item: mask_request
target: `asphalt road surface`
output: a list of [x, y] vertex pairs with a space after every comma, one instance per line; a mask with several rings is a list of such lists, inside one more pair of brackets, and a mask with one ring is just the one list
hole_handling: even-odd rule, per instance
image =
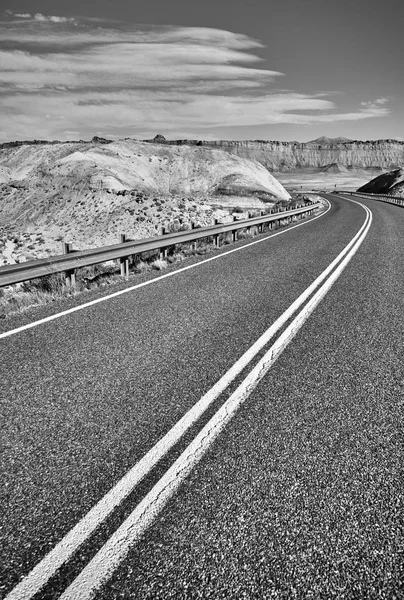
[[[16, 599], [63, 598], [67, 600], [135, 598], [404, 598], [403, 429], [404, 369], [404, 209], [359, 197], [360, 205], [334, 194], [329, 212], [292, 228], [228, 246], [209, 255], [171, 268], [176, 272], [186, 264], [195, 267], [5, 337], [1, 334], [111, 292], [106, 290], [38, 310], [2, 323], [0, 334], [1, 411], [3, 423], [1, 549], [1, 596]], [[173, 443], [139, 477], [139, 462], [207, 394], [210, 402]], [[210, 442], [206, 433], [255, 368], [262, 371], [229, 418]], [[339, 261], [284, 319], [256, 351], [250, 349], [344, 250]], [[133, 481], [120, 497], [116, 485], [129, 471]], [[228, 372], [246, 352], [247, 360], [231, 377]], [[193, 458], [185, 455], [192, 444], [205, 449]], [[173, 472], [171, 483], [155, 492], [168, 473]], [[275, 362], [269, 348], [274, 344], [281, 348]], [[346, 257], [340, 276], [328, 279]], [[210, 392], [218, 381], [225, 381], [217, 393]], [[114, 538], [126, 528], [126, 534], [113, 545]], [[89, 526], [88, 513], [93, 508], [93, 526]], [[139, 523], [133, 516], [143, 506]], [[300, 325], [293, 319], [303, 313]]]

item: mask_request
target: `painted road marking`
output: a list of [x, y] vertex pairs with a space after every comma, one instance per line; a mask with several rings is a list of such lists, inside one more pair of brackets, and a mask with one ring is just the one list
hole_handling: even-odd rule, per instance
[[368, 213], [365, 222], [355, 236], [334, 260], [317, 278], [264, 333], [224, 375], [170, 430], [80, 521], [9, 594], [6, 600], [29, 599], [42, 588], [62, 564], [69, 560], [78, 547], [87, 540], [94, 531], [133, 490], [136, 486], [151, 470], [157, 463], [173, 446], [241, 372], [311, 295], [354, 245], [366, 228], [369, 220]]
[[338, 278], [358, 250], [366, 236], [372, 221], [372, 212], [363, 205], [367, 213], [367, 225], [359, 238], [343, 260], [266, 353], [229, 398], [208, 422], [180, 456], [116, 531], [60, 597], [61, 600], [88, 600], [94, 597], [96, 592], [125, 558], [133, 545], [142, 535], [194, 467], [198, 463], [214, 441], [232, 418], [238, 409], [247, 399], [297, 333]]
[[124, 289], [66, 310], [11, 330], [0, 333], [0, 339], [8, 337], [40, 325], [57, 319], [70, 314], [90, 307], [105, 301], [155, 283], [165, 279], [207, 263], [221, 258], [249, 247], [290, 231], [296, 228], [311, 222], [327, 214], [331, 207], [331, 205], [327, 199], [328, 205], [327, 210], [316, 217], [289, 228], [285, 230], [268, 236], [262, 239], [254, 241], [239, 247], [209, 258], [192, 265], [188, 265], [177, 270], [157, 277], [151, 280], [138, 284], [129, 287]]

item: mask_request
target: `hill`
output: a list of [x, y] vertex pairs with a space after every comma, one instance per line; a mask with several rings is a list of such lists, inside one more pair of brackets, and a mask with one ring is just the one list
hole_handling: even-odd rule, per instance
[[59, 252], [61, 239], [72, 242], [76, 248], [116, 243], [121, 232], [135, 238], [156, 235], [163, 224], [177, 228], [190, 225], [191, 218], [202, 226], [212, 222], [214, 216], [221, 216], [220, 207], [260, 207], [291, 198], [285, 189], [262, 165], [228, 153], [221, 149], [190, 146], [178, 147], [134, 141], [130, 139], [114, 142], [96, 139], [92, 142], [8, 145], [0, 149], [0, 175], [2, 183], [0, 191], [0, 264], [2, 249], [10, 256], [10, 240], [15, 238], [15, 245], [20, 244], [22, 259]]
[[[180, 147], [171, 147], [134, 141], [129, 139], [107, 144], [86, 142], [43, 145], [24, 145], [12, 148], [4, 148], [0, 150], [0, 175], [2, 183], [18, 181], [30, 186], [39, 184], [56, 188], [62, 183], [69, 183], [75, 187], [85, 185], [92, 189], [129, 190], [135, 189], [142, 192], [168, 195], [185, 193], [215, 195], [219, 194], [225, 180], [226, 194], [263, 196], [269, 199], [288, 199], [289, 195], [277, 181], [261, 165], [236, 156], [231, 156], [220, 149], [184, 146]], [[233, 182], [229, 190], [229, 176]]]
[[332, 163], [332, 164], [324, 166], [325, 167], [320, 167], [320, 171], [324, 172], [325, 173], [346, 173], [348, 172], [348, 168], [344, 166], [337, 163]]
[[396, 169], [380, 175], [358, 189], [359, 192], [370, 193], [391, 194], [393, 196], [404, 197], [404, 169]]
[[330, 138], [323, 136], [313, 140], [312, 140], [306, 143], [309, 144], [318, 145], [322, 146], [326, 145], [333, 146], [340, 144], [349, 143], [351, 143], [353, 140], [343, 137]]

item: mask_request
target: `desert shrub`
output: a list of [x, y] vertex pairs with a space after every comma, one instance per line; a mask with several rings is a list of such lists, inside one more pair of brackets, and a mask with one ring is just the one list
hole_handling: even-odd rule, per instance
[[197, 239], [196, 246], [196, 254], [201, 255], [206, 254], [206, 253], [211, 251], [212, 249], [212, 238], [206, 238], [198, 240]]
[[151, 267], [149, 263], [145, 261], [141, 260], [140, 260], [136, 263], [135, 267], [135, 271], [138, 273], [143, 273], [151, 270]]
[[238, 231], [238, 238], [241, 239], [245, 239], [254, 237], [254, 233], [253, 229], [256, 229], [254, 228], [250, 228], [248, 229], [242, 229]]
[[181, 252], [175, 252], [166, 258], [169, 263], [174, 263], [183, 261], [185, 259], [185, 255]]
[[38, 292], [54, 295], [55, 294], [60, 294], [64, 286], [64, 282], [62, 274], [57, 273], [34, 279], [22, 283], [22, 291], [31, 293]]
[[159, 259], [155, 259], [151, 264], [152, 269], [157, 270], [163, 270], [168, 267], [168, 263], [166, 260], [158, 258]]

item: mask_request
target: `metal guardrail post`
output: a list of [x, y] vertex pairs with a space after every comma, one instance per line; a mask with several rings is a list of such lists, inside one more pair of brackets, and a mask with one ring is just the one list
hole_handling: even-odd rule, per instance
[[[273, 228], [273, 224], [270, 220], [268, 223], [268, 229], [270, 232]], [[268, 214], [271, 215], [273, 214], [273, 210], [271, 208]]]
[[[233, 243], [237, 241], [237, 230], [232, 230], [231, 234], [232, 236], [232, 241]], [[233, 222], [235, 222], [237, 221], [237, 217], [235, 216], [233, 216]]]
[[[247, 227], [246, 230], [249, 235], [251, 232], [251, 227]], [[251, 219], [252, 217], [252, 213], [248, 212], [247, 215], [248, 213], [248, 219]]]
[[[258, 229], [261, 234], [264, 230], [264, 225], [262, 222], [262, 224], [258, 226]], [[261, 210], [260, 212], [260, 216], [264, 216], [265, 212], [266, 211]]]
[[[193, 252], [196, 252], [196, 247], [197, 245], [196, 240], [192, 242], [191, 243], [191, 248]], [[197, 227], [196, 226], [194, 221], [191, 221], [191, 230], [193, 230]]]
[[[166, 248], [161, 248], [159, 252], [159, 256], [161, 260], [165, 259], [167, 256], [168, 249]], [[161, 227], [161, 236], [163, 236], [167, 234], [166, 228], [165, 227]]]
[[[220, 234], [215, 234], [213, 237], [214, 242], [214, 246], [215, 248], [219, 248], [220, 246], [220, 237], [219, 239]], [[219, 223], [219, 221], [216, 217], [214, 220], [214, 225], [218, 225]]]
[[[119, 260], [120, 266], [120, 273], [122, 277], [128, 278], [129, 276], [129, 256], [125, 257], [121, 257]], [[128, 242], [126, 234], [120, 234], [120, 243], [125, 243], [127, 240]]]
[[[62, 276], [64, 276], [66, 286], [72, 288], [70, 289], [75, 289], [76, 283], [75, 271], [76, 270], [72, 269], [71, 270], [67, 270], [63, 272]], [[72, 243], [62, 242], [62, 248], [63, 254], [70, 254], [72, 251]]]

